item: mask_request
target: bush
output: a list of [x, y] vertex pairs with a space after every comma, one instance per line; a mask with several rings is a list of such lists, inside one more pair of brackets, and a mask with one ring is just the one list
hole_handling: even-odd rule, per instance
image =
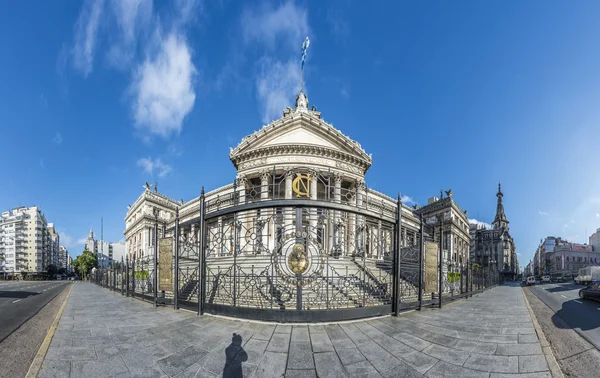
[[149, 276], [149, 272], [145, 270], [140, 270], [142, 271], [136, 271], [134, 277], [137, 279], [143, 280], [147, 280]]
[[461, 277], [461, 273], [457, 272], [448, 272], [448, 282], [452, 283], [455, 282], [460, 281]]

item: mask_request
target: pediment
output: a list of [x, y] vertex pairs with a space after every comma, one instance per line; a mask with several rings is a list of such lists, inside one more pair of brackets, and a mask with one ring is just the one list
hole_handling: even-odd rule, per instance
[[294, 117], [286, 117], [281, 121], [271, 124], [243, 139], [241, 143], [234, 149], [230, 152], [230, 159], [234, 160], [244, 154], [250, 152], [265, 148], [289, 145], [296, 146], [312, 146], [324, 148], [351, 155], [370, 164], [371, 160], [370, 156], [354, 141], [322, 120], [312, 117], [308, 114], [298, 114]]

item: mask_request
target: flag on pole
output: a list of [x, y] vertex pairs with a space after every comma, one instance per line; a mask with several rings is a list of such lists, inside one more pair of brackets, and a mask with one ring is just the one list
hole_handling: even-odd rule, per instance
[[307, 36], [305, 41], [303, 42], [302, 47], [302, 69], [304, 66], [305, 60], [307, 52], [310, 42], [308, 36]]

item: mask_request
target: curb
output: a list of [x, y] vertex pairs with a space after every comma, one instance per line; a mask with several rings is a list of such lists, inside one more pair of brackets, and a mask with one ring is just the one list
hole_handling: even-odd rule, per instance
[[50, 345], [52, 339], [57, 327], [71, 292], [73, 286], [70, 285], [66, 296], [52, 324], [49, 329], [47, 334], [38, 351], [25, 377], [26, 378], [34, 378], [38, 375], [41, 368]]
[[523, 288], [521, 288], [523, 297], [531, 319], [533, 323], [536, 333], [540, 341], [541, 347], [549, 367], [552, 378], [565, 378], [552, 351], [550, 345], [547, 340], [542, 330], [532, 309], [526, 296]]

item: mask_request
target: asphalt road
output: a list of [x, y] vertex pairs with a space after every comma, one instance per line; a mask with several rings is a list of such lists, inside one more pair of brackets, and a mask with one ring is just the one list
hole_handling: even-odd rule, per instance
[[24, 323], [37, 313], [50, 301], [64, 289], [69, 281], [0, 281], [0, 342], [1, 342]]
[[[572, 283], [548, 283], [531, 287], [531, 291], [543, 302], [555, 312], [555, 316], [559, 317], [580, 335], [600, 350], [600, 302], [588, 300], [582, 301], [579, 299], [578, 292], [583, 286]], [[561, 322], [555, 322], [557, 326]]]

